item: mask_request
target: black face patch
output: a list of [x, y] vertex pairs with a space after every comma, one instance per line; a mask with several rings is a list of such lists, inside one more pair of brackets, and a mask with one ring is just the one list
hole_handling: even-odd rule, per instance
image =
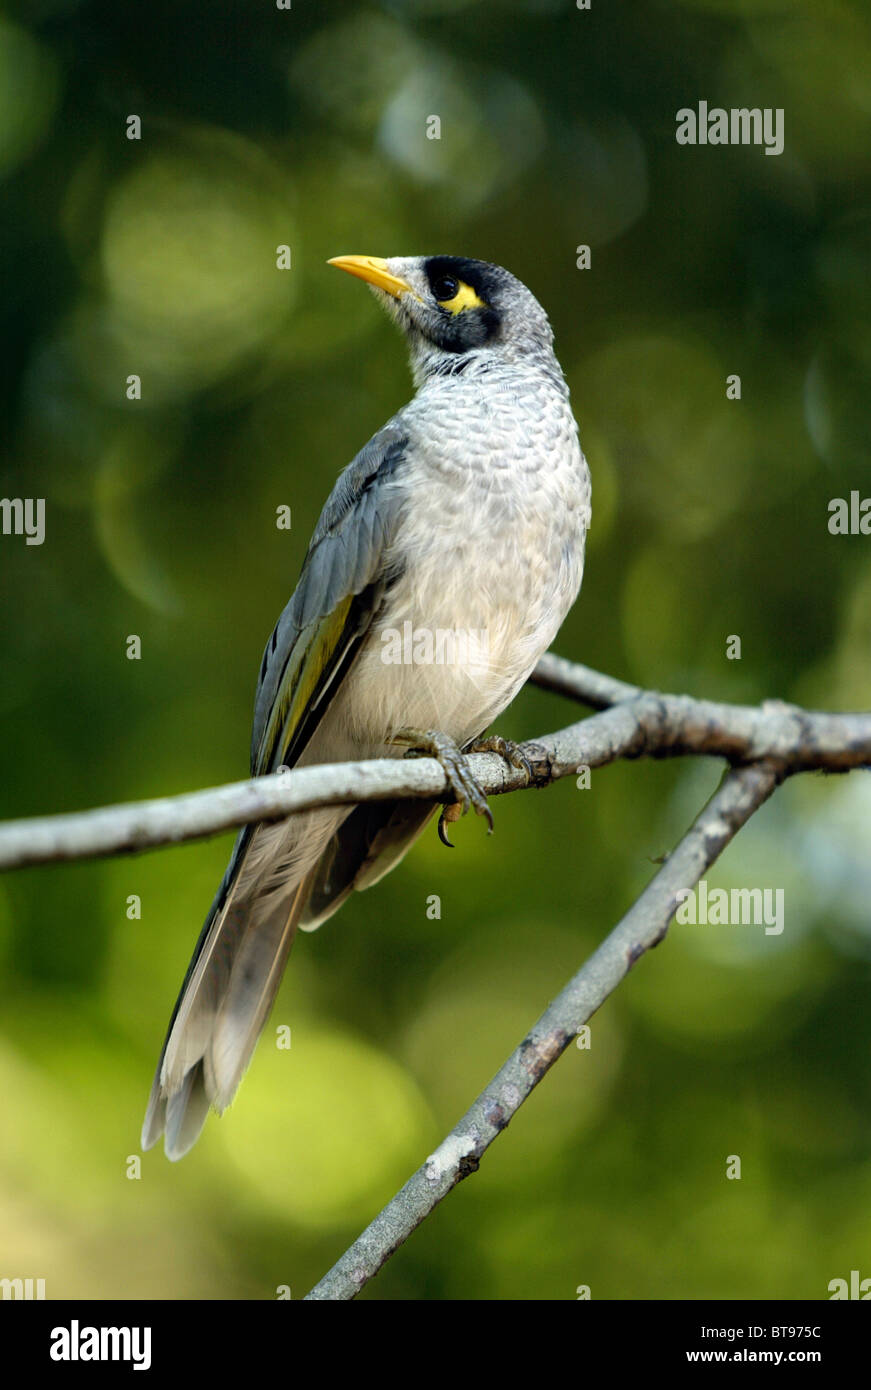
[[498, 307], [499, 288], [498, 269], [484, 262], [453, 256], [436, 256], [428, 259], [424, 267], [431, 293], [436, 300], [441, 299], [452, 284], [461, 282], [471, 287], [486, 307], [468, 307], [456, 313], [441, 308], [431, 331], [432, 339], [442, 350], [459, 353], [483, 346], [498, 333], [501, 323]]

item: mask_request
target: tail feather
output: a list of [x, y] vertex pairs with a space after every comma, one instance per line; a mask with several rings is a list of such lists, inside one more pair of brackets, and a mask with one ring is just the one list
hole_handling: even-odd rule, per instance
[[165, 1149], [169, 1159], [181, 1158], [196, 1141], [212, 1106], [220, 1113], [229, 1105], [247, 1067], [275, 997], [311, 885], [312, 869], [337, 823], [348, 812], [316, 813], [303, 824], [289, 822], [242, 832], [202, 932], [174, 1011], [152, 1088], [142, 1131], [142, 1149], [150, 1148], [165, 1132]]
[[144, 1152], [150, 1149], [158, 1140], [165, 1130], [166, 1118], [166, 1099], [161, 1092], [160, 1081], [160, 1065], [158, 1069], [153, 1082], [141, 1134], [140, 1144]]
[[309, 881], [308, 877], [298, 885], [290, 903], [275, 907], [263, 920], [257, 920], [257, 913], [252, 911], [248, 929], [238, 949], [222, 1002], [213, 1021], [211, 1044], [204, 1057], [206, 1087], [219, 1114], [229, 1105], [247, 1067], [279, 987], [294, 937]]
[[363, 803], [338, 827], [311, 876], [311, 884], [298, 924], [300, 930], [312, 932], [337, 911], [352, 891], [365, 889], [377, 882], [397, 864], [422, 832], [437, 807], [418, 800]]
[[210, 1102], [204, 1083], [202, 1064], [197, 1064], [185, 1076], [181, 1089], [167, 1099], [165, 1110], [166, 1125], [165, 1146], [167, 1157], [174, 1161], [184, 1156], [196, 1141], [204, 1125], [209, 1112]]

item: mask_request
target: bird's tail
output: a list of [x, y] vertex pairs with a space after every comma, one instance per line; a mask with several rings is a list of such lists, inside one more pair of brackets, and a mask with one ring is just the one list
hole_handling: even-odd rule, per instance
[[150, 1148], [165, 1131], [165, 1152], [170, 1159], [179, 1159], [195, 1144], [211, 1106], [220, 1114], [232, 1099], [249, 1062], [276, 995], [310, 887], [311, 869], [336, 826], [336, 812], [315, 812], [275, 826], [246, 827], [238, 837], [230, 863], [202, 931], [175, 1007], [153, 1084], [142, 1132], [142, 1148]]

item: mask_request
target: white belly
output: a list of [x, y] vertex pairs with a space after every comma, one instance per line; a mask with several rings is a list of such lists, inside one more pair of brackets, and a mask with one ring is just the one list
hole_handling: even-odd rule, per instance
[[444, 731], [461, 744], [483, 732], [509, 703], [554, 638], [579, 589], [590, 509], [590, 482], [569, 403], [536, 375], [517, 371], [501, 391], [460, 380], [433, 384], [401, 412], [410, 436], [409, 463], [387, 486], [398, 491], [402, 516], [385, 561], [401, 573], [386, 596], [385, 607], [302, 759], [307, 762], [384, 754], [384, 739], [403, 726]]

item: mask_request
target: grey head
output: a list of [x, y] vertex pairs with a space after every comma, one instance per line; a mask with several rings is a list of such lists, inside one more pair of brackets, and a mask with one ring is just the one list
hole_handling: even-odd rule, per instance
[[537, 359], [540, 364], [557, 368], [552, 349], [553, 335], [546, 313], [528, 288], [505, 269], [492, 263], [449, 255], [383, 258], [344, 255], [329, 262], [366, 281], [389, 314], [399, 324], [407, 339], [415, 382], [418, 386], [433, 375], [461, 372], [474, 360], [476, 370]]

